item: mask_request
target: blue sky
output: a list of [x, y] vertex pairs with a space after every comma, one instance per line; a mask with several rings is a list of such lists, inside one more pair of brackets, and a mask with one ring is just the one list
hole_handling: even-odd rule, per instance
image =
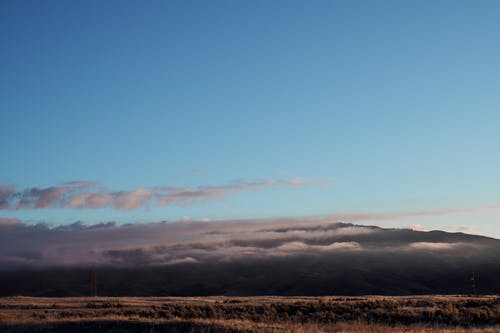
[[[100, 183], [90, 191], [113, 192], [166, 186], [180, 188], [218, 187], [218, 192], [198, 200], [160, 205], [156, 201], [128, 209], [118, 209], [111, 204], [96, 208], [56, 204], [37, 209], [30, 206], [0, 209], [0, 216], [59, 224], [83, 221], [147, 222], [161, 220], [177, 220], [185, 216], [214, 219], [269, 218], [288, 216], [315, 216], [341, 212], [409, 212], [449, 210], [453, 213], [404, 218], [376, 224], [396, 226], [419, 224], [426, 228], [465, 230], [500, 237], [500, 210], [492, 206], [500, 204], [500, 157], [498, 153], [500, 114], [500, 25], [498, 21], [499, 1], [68, 1], [1, 1], [0, 6], [0, 185], [13, 187], [17, 195], [8, 200], [16, 201], [25, 189], [57, 187], [67, 181], [88, 180]], [[220, 187], [257, 182], [263, 185], [234, 190]]]

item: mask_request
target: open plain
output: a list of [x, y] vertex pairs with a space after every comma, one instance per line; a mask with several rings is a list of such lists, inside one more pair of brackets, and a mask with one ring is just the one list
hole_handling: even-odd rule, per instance
[[47, 298], [25, 297], [0, 297], [0, 331], [5, 333], [36, 332], [97, 332], [101, 333], [122, 332], [364, 332], [468, 332], [498, 332], [500, 328], [500, 296], [400, 296], [399, 297], [379, 296], [347, 297], [279, 297], [273, 296], [251, 297], [117, 297]]

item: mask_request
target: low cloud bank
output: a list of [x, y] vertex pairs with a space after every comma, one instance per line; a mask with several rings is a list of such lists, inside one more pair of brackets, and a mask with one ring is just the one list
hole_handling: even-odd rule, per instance
[[352, 254], [359, 255], [370, 255], [381, 253], [436, 252], [461, 255], [465, 248], [470, 254], [494, 250], [498, 253], [500, 241], [484, 237], [449, 233], [439, 231], [425, 232], [407, 229], [385, 229], [373, 226], [364, 226], [338, 222], [327, 218], [248, 220], [197, 222], [159, 222], [143, 224], [121, 225], [112, 222], [89, 225], [79, 222], [69, 225], [50, 228], [45, 224], [27, 225], [14, 218], [0, 218], [0, 266], [4, 268], [93, 265], [129, 265], [133, 266], [191, 264], [260, 260], [305, 256], [318, 257]]

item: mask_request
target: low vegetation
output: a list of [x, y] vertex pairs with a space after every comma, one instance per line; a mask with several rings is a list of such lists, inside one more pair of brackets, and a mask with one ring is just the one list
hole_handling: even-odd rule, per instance
[[446, 296], [391, 297], [374, 296], [360, 297], [170, 297], [72, 298], [48, 298], [12, 297], [0, 298], [0, 332], [97, 332], [101, 333], [124, 332], [338, 332], [422, 332], [497, 332], [500, 328], [500, 296]]

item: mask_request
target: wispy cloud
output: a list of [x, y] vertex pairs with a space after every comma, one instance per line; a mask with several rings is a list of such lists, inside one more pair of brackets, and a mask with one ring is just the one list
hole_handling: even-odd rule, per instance
[[464, 225], [456, 227], [456, 230], [459, 232], [469, 233], [473, 232], [475, 228], [472, 226], [467, 225]]
[[362, 221], [384, 220], [388, 220], [412, 217], [438, 216], [445, 215], [475, 213], [486, 211], [500, 210], [500, 203], [495, 204], [467, 207], [454, 207], [439, 209], [409, 211], [393, 212], [363, 212], [341, 213], [334, 213], [327, 216], [332, 219], [355, 222]]
[[0, 209], [21, 209], [25, 208], [36, 209], [51, 207], [56, 207], [90, 209], [109, 207], [121, 210], [128, 210], [155, 205], [162, 206], [174, 204], [181, 205], [190, 205], [200, 201], [224, 196], [234, 192], [259, 189], [268, 187], [285, 186], [306, 186], [306, 180], [299, 177], [288, 179], [270, 179], [251, 181], [239, 180], [225, 185], [211, 185], [192, 187], [166, 186], [144, 187], [127, 190], [111, 191], [96, 182], [88, 181], [70, 181], [59, 185], [40, 188], [34, 187], [18, 190], [13, 186], [8, 185], [0, 186]]
[[0, 226], [5, 225], [13, 225], [21, 223], [21, 221], [19, 219], [15, 218], [4, 217], [0, 217]]

